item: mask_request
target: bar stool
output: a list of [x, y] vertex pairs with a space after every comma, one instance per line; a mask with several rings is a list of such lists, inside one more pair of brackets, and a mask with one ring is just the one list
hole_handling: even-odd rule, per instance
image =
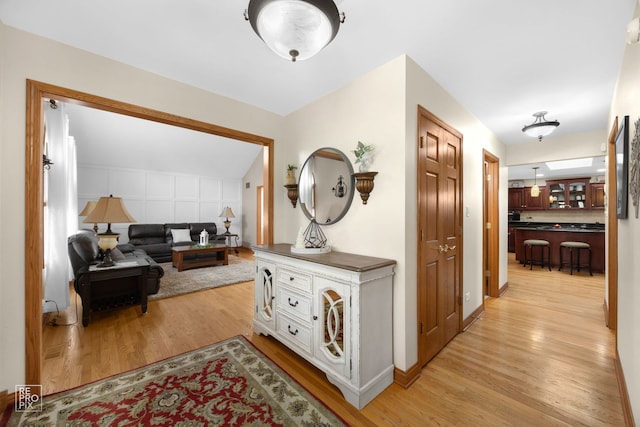
[[[592, 252], [590, 244], [582, 242], [570, 241], [560, 242], [559, 249], [559, 271], [561, 271], [564, 264], [569, 264], [570, 268], [570, 274], [573, 275], [573, 269], [575, 266], [579, 273], [581, 267], [585, 267], [588, 266], [590, 275], [592, 276]], [[588, 263], [584, 264], [580, 262], [582, 250], [588, 250]], [[567, 262], [563, 261], [563, 248], [569, 248], [569, 261]], [[574, 248], [576, 253], [576, 259], [574, 264]]]
[[[526, 267], [528, 262], [530, 265], [530, 269], [531, 271], [534, 263], [533, 256], [533, 247], [539, 247], [540, 255], [540, 265], [544, 268], [545, 263], [544, 258], [545, 248], [547, 255], [546, 264], [551, 272], [550, 255], [550, 245], [548, 241], [544, 240], [533, 239], [529, 239], [524, 241], [524, 267]], [[527, 249], [529, 249], [529, 258], [527, 255]]]

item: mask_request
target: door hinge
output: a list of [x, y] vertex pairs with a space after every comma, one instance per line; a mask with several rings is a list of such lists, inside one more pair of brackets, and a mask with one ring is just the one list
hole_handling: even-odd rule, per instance
[[350, 359], [350, 371], [351, 373], [353, 369], [352, 364], [352, 359]]
[[420, 334], [423, 334], [424, 332], [424, 323], [422, 322], [420, 322]]
[[420, 148], [424, 148], [424, 136], [420, 136]]
[[486, 225], [486, 229], [488, 230], [492, 228], [492, 224], [489, 222], [487, 222]]
[[492, 177], [491, 174], [486, 174], [486, 179], [487, 181], [491, 181]]
[[485, 277], [491, 277], [491, 272], [490, 270], [486, 270], [485, 273]]
[[423, 231], [421, 228], [420, 233], [420, 240], [422, 241], [424, 240]]

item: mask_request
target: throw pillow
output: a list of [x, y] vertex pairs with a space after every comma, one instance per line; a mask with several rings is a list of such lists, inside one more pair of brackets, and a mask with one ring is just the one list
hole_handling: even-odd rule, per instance
[[171, 229], [172, 237], [173, 239], [173, 243], [187, 242], [191, 242], [190, 230], [188, 229]]

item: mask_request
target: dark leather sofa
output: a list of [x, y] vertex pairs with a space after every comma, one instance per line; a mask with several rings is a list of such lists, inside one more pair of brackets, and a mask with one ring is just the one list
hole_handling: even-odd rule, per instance
[[132, 248], [127, 245], [120, 245], [111, 252], [112, 259], [117, 262], [134, 260], [138, 258], [144, 259], [149, 265], [146, 275], [146, 284], [143, 298], [139, 286], [140, 274], [136, 276], [117, 274], [117, 270], [111, 269], [95, 269], [91, 270], [91, 266], [100, 263], [102, 259], [102, 254], [98, 246], [98, 236], [91, 230], [81, 230], [68, 238], [68, 254], [74, 274], [74, 288], [82, 300], [83, 312], [83, 324], [87, 327], [90, 313], [129, 305], [142, 304], [144, 313], [146, 309], [146, 295], [158, 293], [160, 281], [164, 274], [162, 267], [142, 250]]
[[[172, 254], [171, 247], [176, 246], [187, 245], [199, 242], [200, 233], [205, 229], [209, 235], [209, 242], [223, 244], [226, 242], [225, 235], [217, 235], [217, 227], [215, 223], [168, 223], [164, 224], [131, 224], [128, 230], [129, 244], [134, 249], [142, 249], [157, 262], [168, 262], [172, 260]], [[189, 242], [174, 242], [171, 229], [188, 229], [191, 239]]]

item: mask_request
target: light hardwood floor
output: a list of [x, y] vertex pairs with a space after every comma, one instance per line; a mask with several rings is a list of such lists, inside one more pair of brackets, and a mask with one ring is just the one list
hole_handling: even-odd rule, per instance
[[[604, 276], [542, 270], [539, 266], [531, 272], [509, 257], [509, 290], [500, 298], [486, 300], [484, 314], [464, 332], [460, 334], [424, 368], [419, 379], [408, 390], [393, 384], [360, 412], [346, 403], [321, 372], [271, 338], [253, 335], [251, 324], [253, 309], [253, 281], [188, 295], [150, 302], [147, 315], [141, 315], [139, 307], [95, 315], [87, 328], [83, 328], [80, 321], [72, 326], [46, 326], [44, 334], [44, 393], [60, 391], [194, 349], [239, 334], [246, 336], [273, 360], [352, 425], [407, 426], [624, 426], [624, 421], [614, 368], [614, 333], [606, 328], [603, 317]], [[60, 316], [58, 323], [74, 322], [76, 312], [71, 308]], [[250, 252], [242, 252], [241, 256], [251, 258]]]

